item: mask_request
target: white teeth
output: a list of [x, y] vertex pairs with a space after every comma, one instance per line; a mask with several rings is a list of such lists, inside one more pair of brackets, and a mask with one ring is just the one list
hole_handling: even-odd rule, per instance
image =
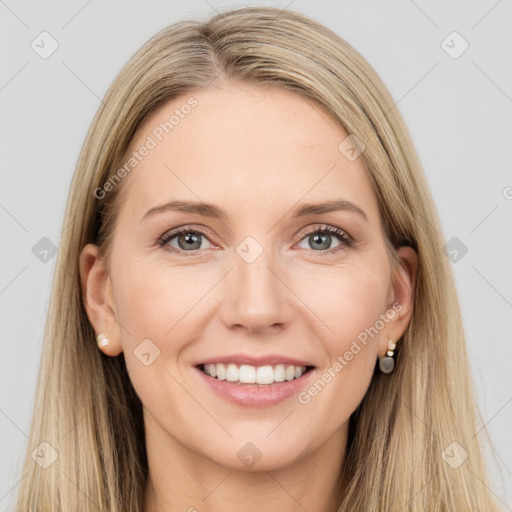
[[274, 369], [274, 376], [275, 382], [283, 382], [285, 379], [285, 369], [284, 365], [280, 364], [281, 365], [277, 365]]
[[295, 367], [293, 366], [287, 366], [285, 372], [285, 379], [288, 381], [290, 381], [294, 379], [295, 373]]
[[269, 365], [266, 366], [256, 367], [250, 365], [220, 364], [206, 364], [204, 367], [204, 373], [220, 380], [244, 384], [256, 384], [265, 385], [287, 381], [291, 381], [300, 377], [306, 370], [306, 366], [298, 367], [290, 365], [279, 364], [273, 367]]
[[[215, 366], [216, 368], [216, 370], [215, 371], [219, 380], [225, 380], [226, 378], [226, 371], [224, 365], [208, 365], [209, 366]], [[210, 374], [212, 376], [213, 376], [211, 372]]]
[[226, 370], [226, 380], [230, 382], [234, 382], [238, 381], [239, 375], [238, 367], [236, 365], [232, 364], [228, 364]]
[[256, 381], [256, 376], [257, 372], [255, 367], [248, 365], [241, 365], [239, 369], [239, 376], [238, 380], [242, 383], [255, 383]]
[[263, 366], [257, 368], [256, 378], [256, 382], [259, 384], [270, 384], [274, 382], [274, 371], [272, 367], [273, 366]]

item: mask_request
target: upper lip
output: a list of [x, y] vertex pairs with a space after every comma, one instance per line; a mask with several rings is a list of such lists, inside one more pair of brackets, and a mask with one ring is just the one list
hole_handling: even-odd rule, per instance
[[274, 354], [270, 354], [262, 356], [253, 356], [241, 354], [235, 354], [210, 358], [197, 362], [195, 366], [210, 364], [226, 364], [247, 365], [255, 366], [256, 367], [269, 365], [274, 366], [280, 364], [298, 366], [296, 367], [309, 366], [314, 366], [310, 362], [286, 356]]

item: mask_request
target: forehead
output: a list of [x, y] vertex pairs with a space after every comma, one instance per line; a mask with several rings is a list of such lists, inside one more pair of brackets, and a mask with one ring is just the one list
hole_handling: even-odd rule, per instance
[[144, 146], [149, 148], [137, 162], [130, 173], [126, 202], [130, 204], [130, 211], [139, 212], [171, 199], [200, 200], [210, 203], [222, 203], [227, 211], [232, 206], [236, 214], [260, 211], [268, 204], [281, 204], [284, 211], [302, 199], [312, 202], [344, 198], [350, 201], [364, 203], [369, 217], [377, 215], [377, 202], [361, 158], [351, 161], [339, 147], [348, 135], [339, 124], [314, 102], [296, 93], [275, 87], [227, 84], [221, 87], [193, 92], [174, 99], [161, 106], [139, 129], [131, 145], [131, 151], [138, 151]]

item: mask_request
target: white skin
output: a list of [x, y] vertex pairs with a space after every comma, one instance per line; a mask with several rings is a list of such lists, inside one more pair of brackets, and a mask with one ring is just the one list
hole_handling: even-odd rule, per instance
[[[128, 187], [121, 203], [109, 266], [98, 255], [98, 247], [88, 243], [79, 260], [87, 313], [96, 333], [107, 333], [110, 343], [101, 349], [108, 356], [124, 354], [131, 381], [143, 405], [149, 472], [144, 511], [247, 511], [333, 511], [331, 497], [344, 460], [349, 418], [366, 394], [378, 358], [386, 353], [388, 338], [399, 339], [410, 321], [417, 261], [415, 252], [406, 246], [398, 250], [401, 264], [393, 270], [387, 253], [377, 199], [360, 158], [350, 162], [337, 148], [347, 134], [320, 108], [302, 96], [280, 89], [231, 83], [178, 98], [162, 106], [142, 125], [131, 146], [139, 148], [160, 122], [164, 122], [193, 95], [199, 104], [142, 160], [120, 186]], [[193, 366], [202, 359], [242, 353], [251, 355], [280, 354], [312, 362], [319, 378], [348, 350], [358, 334], [374, 324], [397, 301], [402, 307], [349, 363], [307, 404], [298, 403], [297, 394], [273, 406], [252, 408], [230, 403], [203, 384]], [[173, 200], [190, 200], [214, 204], [227, 212], [224, 220], [170, 210], [141, 220], [149, 209]], [[346, 209], [293, 219], [293, 210], [303, 203], [317, 203], [340, 199], [356, 204], [368, 217]], [[191, 251], [183, 237], [173, 236], [161, 247], [156, 241], [177, 226], [204, 230]], [[146, 367], [133, 352], [147, 338], [160, 350], [160, 355]], [[250, 264], [235, 250], [250, 235], [264, 251]], [[236, 454], [250, 441], [263, 455], [251, 468], [243, 464]], [[329, 232], [324, 243], [314, 236], [326, 226], [337, 227], [355, 240], [351, 247]]]

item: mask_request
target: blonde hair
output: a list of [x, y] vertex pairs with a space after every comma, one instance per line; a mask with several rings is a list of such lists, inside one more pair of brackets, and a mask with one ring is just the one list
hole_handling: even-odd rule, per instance
[[[474, 402], [458, 300], [449, 263], [443, 252], [442, 230], [418, 158], [403, 121], [387, 89], [372, 68], [347, 42], [320, 24], [299, 13], [268, 7], [249, 7], [222, 13], [205, 22], [183, 21], [166, 28], [149, 40], [128, 62], [111, 85], [91, 125], [78, 160], [67, 203], [46, 327], [29, 443], [17, 505], [20, 510], [141, 512], [148, 469], [141, 403], [130, 382], [123, 356], [107, 357], [97, 348], [94, 332], [84, 309], [79, 270], [79, 254], [86, 243], [96, 243], [107, 257], [124, 183], [120, 183], [101, 200], [94, 195], [124, 163], [132, 138], [145, 119], [168, 100], [228, 81], [277, 86], [313, 100], [334, 118], [345, 131], [363, 141], [366, 147], [361, 156], [376, 194], [389, 247], [412, 246], [418, 253], [418, 269], [412, 320], [397, 347], [395, 372], [387, 376], [376, 371], [367, 393], [350, 420], [350, 432], [345, 463], [339, 482], [337, 505], [339, 511], [491, 511], [494, 507], [487, 486], [486, 470], [476, 437], [478, 412]], [[47, 469], [35, 463], [29, 454], [45, 440], [59, 455]], [[441, 453], [454, 441], [468, 453], [467, 460], [455, 469], [444, 461]]]

